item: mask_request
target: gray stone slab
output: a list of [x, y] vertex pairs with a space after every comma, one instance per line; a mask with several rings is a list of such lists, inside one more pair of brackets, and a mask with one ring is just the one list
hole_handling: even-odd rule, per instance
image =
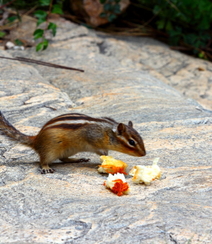
[[[0, 243], [5, 244], [33, 243], [37, 244], [100, 243], [171, 244], [198, 243], [211, 243], [212, 235], [211, 221], [212, 211], [211, 183], [212, 169], [211, 165], [212, 147], [211, 139], [212, 125], [212, 113], [202, 108], [196, 101], [187, 98], [173, 88], [159, 80], [144, 64], [137, 65], [129, 60], [120, 58], [129, 46], [134, 45], [124, 41], [98, 36], [84, 28], [63, 21], [60, 25], [59, 33], [67, 33], [53, 39], [49, 49], [39, 54], [35, 53], [33, 49], [22, 52], [12, 51], [8, 52], [0, 51], [0, 55], [23, 56], [85, 69], [85, 73], [55, 69], [9, 61], [0, 59], [0, 105], [7, 118], [21, 131], [31, 135], [35, 134], [48, 119], [60, 114], [70, 112], [80, 112], [96, 116], [110, 116], [119, 121], [126, 122], [132, 119], [135, 127], [143, 137], [148, 154], [141, 159], [114, 152], [110, 154], [128, 163], [130, 168], [138, 164], [150, 165], [155, 157], [160, 157], [159, 164], [162, 170], [162, 178], [149, 186], [133, 184], [129, 175], [127, 180], [131, 188], [130, 194], [120, 197], [113, 194], [103, 186], [106, 176], [97, 173], [97, 166], [100, 162], [98, 156], [90, 154], [82, 154], [90, 157], [91, 162], [74, 164], [56, 163], [52, 166], [57, 170], [54, 174], [41, 175], [38, 170], [37, 156], [29, 149], [19, 145], [0, 135], [0, 192], [1, 196], [0, 207], [1, 214], [0, 221]], [[103, 43], [112, 42], [119, 52], [104, 50]]]

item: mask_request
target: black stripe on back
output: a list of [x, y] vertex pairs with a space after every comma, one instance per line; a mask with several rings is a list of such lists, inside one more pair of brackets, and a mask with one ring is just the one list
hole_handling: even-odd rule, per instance
[[104, 119], [108, 121], [109, 123], [109, 121], [113, 123], [117, 123], [115, 124], [119, 123], [117, 122], [113, 119], [109, 117], [101, 117]]
[[51, 120], [48, 121], [43, 127], [44, 127], [53, 123], [57, 121], [68, 120], [66, 119], [72, 120], [76, 120], [83, 117], [84, 120], [86, 116], [87, 117], [89, 117], [83, 114], [75, 113], [70, 113], [68, 114], [63, 114], [51, 119]]
[[57, 125], [54, 125], [43, 129], [49, 129], [58, 128], [65, 129], [69, 129], [73, 130], [78, 129], [82, 127], [88, 125], [86, 124], [61, 124]]

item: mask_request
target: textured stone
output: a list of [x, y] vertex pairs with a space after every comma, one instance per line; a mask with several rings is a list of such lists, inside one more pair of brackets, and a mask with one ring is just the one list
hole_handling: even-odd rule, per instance
[[[43, 244], [54, 243], [59, 244], [104, 243], [167, 244], [178, 243], [210, 244], [212, 237], [211, 219], [212, 213], [212, 168], [211, 164], [212, 150], [211, 136], [212, 132], [212, 112], [204, 109], [195, 101], [186, 97], [164, 82], [168, 78], [157, 71], [170, 72], [167, 68], [168, 50], [164, 55], [164, 60], [160, 59], [165, 47], [159, 44], [157, 50], [155, 42], [153, 48], [154, 55], [147, 57], [150, 49], [144, 47], [151, 42], [136, 43], [134, 39], [130, 42], [125, 40], [118, 40], [104, 36], [97, 36], [83, 27], [79, 27], [62, 20], [63, 36], [55, 37], [48, 50], [36, 54], [33, 48], [25, 51], [0, 51], [0, 55], [23, 56], [84, 69], [84, 73], [32, 65], [0, 59], [0, 99], [1, 109], [9, 120], [23, 132], [32, 135], [49, 119], [57, 115], [69, 112], [80, 112], [95, 116], [110, 116], [119, 121], [125, 122], [132, 120], [135, 127], [143, 137], [148, 154], [140, 159], [112, 151], [111, 156], [129, 163], [129, 169], [138, 164], [151, 165], [154, 157], [160, 157], [159, 165], [162, 170], [162, 178], [153, 182], [150, 186], [133, 184], [129, 175], [127, 180], [131, 188], [130, 194], [120, 197], [116, 196], [103, 186], [106, 176], [98, 174], [97, 167], [100, 163], [99, 157], [92, 154], [81, 154], [92, 159], [89, 163], [75, 163], [71, 164], [54, 162], [53, 168], [57, 171], [53, 174], [41, 175], [38, 170], [37, 157], [31, 150], [0, 136], [0, 192], [1, 196], [0, 207], [1, 214], [0, 221], [0, 243], [31, 244]], [[156, 71], [143, 62], [149, 59], [158, 67]], [[185, 72], [189, 80], [192, 76]], [[142, 61], [139, 55], [146, 56]], [[175, 76], [174, 71], [168, 75]], [[176, 62], [176, 67], [180, 58]]]
[[[211, 62], [195, 58], [190, 57], [182, 53], [170, 50], [167, 46], [153, 40], [142, 38], [143, 39], [135, 38], [122, 38], [125, 40], [130, 40], [130, 43], [128, 49], [137, 51], [128, 52], [127, 58], [133, 58], [133, 62], [140, 63], [148, 67], [148, 71], [150, 69], [152, 75], [157, 77], [178, 90], [184, 95], [188, 97], [192, 98], [199, 102], [204, 108], [212, 110], [212, 84], [211, 80], [212, 70], [212, 66]], [[157, 73], [161, 74], [159, 77]], [[114, 46], [109, 44], [108, 46]], [[141, 59], [138, 61], [139, 57]]]

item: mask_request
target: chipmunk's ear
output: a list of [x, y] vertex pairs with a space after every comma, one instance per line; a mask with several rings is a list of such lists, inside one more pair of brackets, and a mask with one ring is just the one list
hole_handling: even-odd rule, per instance
[[128, 124], [129, 127], [133, 128], [133, 124], [132, 121], [129, 121]]
[[119, 135], [121, 135], [126, 131], [126, 127], [123, 123], [119, 123], [117, 127], [116, 133]]

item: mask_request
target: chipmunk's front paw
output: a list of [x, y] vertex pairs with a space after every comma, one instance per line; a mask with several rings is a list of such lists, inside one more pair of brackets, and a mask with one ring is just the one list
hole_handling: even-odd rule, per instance
[[40, 170], [41, 174], [54, 173], [55, 171], [55, 170], [49, 167], [47, 168], [41, 168]]

